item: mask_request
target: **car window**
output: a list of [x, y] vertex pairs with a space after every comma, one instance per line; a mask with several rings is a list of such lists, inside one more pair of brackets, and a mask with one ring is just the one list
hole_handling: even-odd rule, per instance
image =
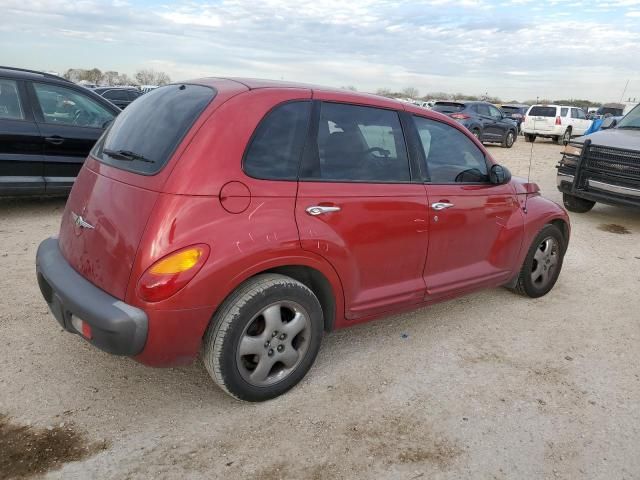
[[491, 116], [491, 113], [488, 105], [482, 104], [476, 104], [477, 110], [480, 115], [487, 116]]
[[18, 92], [17, 84], [15, 81], [6, 79], [0, 79], [0, 119], [22, 120], [25, 119]]
[[500, 111], [495, 107], [491, 105], [487, 106], [490, 112], [490, 116], [498, 119], [502, 118], [502, 115]]
[[283, 104], [278, 106], [265, 116], [258, 126], [244, 158], [244, 168], [246, 173], [255, 178], [279, 180], [295, 180], [298, 175], [298, 168], [307, 133], [311, 106], [311, 101], [297, 101]]
[[586, 116], [583, 110], [581, 109], [575, 109], [576, 111], [576, 118], [581, 119], [586, 119]]
[[432, 110], [443, 113], [452, 113], [459, 112], [465, 109], [465, 105], [460, 103], [452, 102], [437, 102], [433, 105]]
[[96, 144], [91, 154], [103, 163], [131, 172], [149, 175], [157, 173], [166, 163], [199, 116], [216, 95], [216, 90], [205, 86], [189, 84], [173, 84], [153, 90], [130, 105], [119, 114], [106, 132]]
[[136, 99], [142, 95], [142, 92], [135, 90], [128, 90], [129, 99], [132, 101]]
[[556, 117], [556, 107], [540, 106], [532, 106], [529, 111], [528, 116], [547, 117]]
[[561, 108], [561, 111], [560, 116], [562, 117], [566, 117], [568, 113], [569, 108]]
[[469, 183], [488, 182], [487, 164], [483, 153], [466, 135], [451, 126], [435, 121], [419, 117], [413, 117], [425, 155], [430, 181], [434, 183]]
[[372, 182], [402, 182], [410, 180], [410, 173], [404, 137], [397, 112], [378, 108], [332, 103], [322, 103], [317, 137], [318, 163], [314, 168], [305, 168], [304, 176], [309, 179]]
[[635, 106], [624, 118], [620, 120], [618, 124], [618, 128], [629, 128], [636, 129], [640, 128], [640, 105]]
[[115, 90], [109, 90], [103, 93], [102, 96], [110, 100], [124, 101], [128, 101], [129, 97], [127, 91], [123, 90], [119, 90], [113, 89]]
[[68, 88], [48, 84], [34, 83], [35, 92], [43, 114], [45, 123], [72, 125], [85, 127], [104, 128], [115, 116], [105, 108], [87, 96]]

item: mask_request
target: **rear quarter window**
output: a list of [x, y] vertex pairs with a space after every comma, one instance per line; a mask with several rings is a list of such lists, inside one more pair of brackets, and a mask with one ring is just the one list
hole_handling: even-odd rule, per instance
[[552, 117], [556, 117], [556, 107], [538, 106], [533, 106], [530, 110], [528, 116]]
[[92, 155], [103, 163], [125, 170], [147, 175], [155, 174], [162, 169], [199, 116], [216, 95], [216, 91], [212, 88], [200, 85], [184, 84], [166, 86], [154, 90], [141, 97], [120, 113], [93, 149]]

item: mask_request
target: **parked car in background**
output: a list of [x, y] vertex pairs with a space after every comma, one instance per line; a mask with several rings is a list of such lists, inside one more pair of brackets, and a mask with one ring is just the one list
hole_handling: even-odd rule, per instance
[[580, 108], [568, 106], [556, 105], [535, 105], [530, 107], [521, 126], [521, 129], [527, 142], [533, 142], [537, 137], [550, 138], [557, 143], [561, 141], [565, 144], [569, 142], [572, 136], [579, 136], [584, 134], [587, 129], [591, 126], [591, 120], [588, 120], [584, 111]]
[[640, 105], [636, 107], [619, 121], [616, 127], [599, 131], [589, 135], [575, 139], [566, 146], [561, 160], [557, 167], [557, 187], [563, 193], [564, 206], [570, 211], [582, 213], [591, 210], [597, 201], [606, 204], [640, 207]]
[[500, 143], [502, 147], [511, 148], [517, 139], [518, 129], [516, 122], [508, 117], [495, 106], [487, 102], [475, 101], [438, 101], [433, 105], [432, 110], [445, 114], [462, 124], [475, 136], [482, 142], [487, 142]]
[[143, 94], [140, 90], [134, 87], [115, 87], [98, 87], [93, 90], [94, 92], [107, 99], [121, 109], [127, 107], [132, 102]]
[[623, 116], [624, 112], [625, 104], [606, 104], [599, 107], [596, 111], [596, 115], [600, 117], [608, 116], [619, 117]]
[[105, 128], [119, 113], [120, 109], [92, 91], [59, 77], [38, 72], [7, 67], [0, 67], [0, 195], [55, 195], [68, 193], [88, 153]]
[[143, 94], [146, 93], [147, 93], [159, 87], [154, 85], [140, 85], [139, 89]]
[[529, 107], [529, 105], [519, 104], [510, 104], [506, 105], [501, 105], [501, 109], [504, 113], [506, 117], [512, 120], [517, 123], [518, 129], [518, 133], [520, 133], [522, 123]]
[[109, 353], [131, 356], [147, 365], [166, 366], [189, 363], [203, 351], [204, 364], [214, 380], [225, 392], [243, 400], [262, 401], [285, 393], [305, 376], [318, 352], [324, 332], [361, 323], [389, 313], [430, 304], [482, 288], [506, 286], [533, 299], [547, 294], [558, 280], [570, 234], [569, 219], [564, 209], [541, 196], [537, 185], [513, 178], [460, 124], [444, 116], [410, 104], [353, 92], [254, 79], [206, 79], [160, 87], [127, 107], [93, 149], [65, 206], [59, 236], [41, 242], [37, 255], [37, 278], [43, 296], [61, 327]]

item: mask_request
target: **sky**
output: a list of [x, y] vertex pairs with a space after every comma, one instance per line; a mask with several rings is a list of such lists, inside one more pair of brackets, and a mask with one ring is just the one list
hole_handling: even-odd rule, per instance
[[441, 0], [420, 1], [356, 0], [101, 0], [0, 0], [0, 64], [62, 73], [69, 68], [97, 68], [132, 74], [141, 67], [166, 71], [174, 81], [206, 76], [238, 76], [279, 79], [338, 87], [353, 86], [362, 91], [374, 92], [381, 87], [395, 90], [413, 86], [422, 93], [443, 92], [498, 96], [505, 100], [588, 98], [597, 101], [619, 101], [628, 82], [624, 97], [640, 97], [640, 0], [577, 1], [573, 0]]

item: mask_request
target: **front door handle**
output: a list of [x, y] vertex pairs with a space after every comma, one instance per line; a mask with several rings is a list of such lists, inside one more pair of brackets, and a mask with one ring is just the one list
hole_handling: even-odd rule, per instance
[[454, 204], [445, 202], [435, 202], [437, 203], [433, 203], [431, 206], [433, 209], [438, 211], [446, 209], [454, 206]]
[[56, 135], [57, 136], [45, 137], [45, 141], [51, 144], [55, 145], [59, 145], [63, 143], [64, 142], [64, 138], [61, 137]]
[[306, 207], [306, 211], [309, 215], [316, 216], [326, 213], [337, 212], [341, 210], [341, 208], [337, 206], [311, 206], [307, 208]]

